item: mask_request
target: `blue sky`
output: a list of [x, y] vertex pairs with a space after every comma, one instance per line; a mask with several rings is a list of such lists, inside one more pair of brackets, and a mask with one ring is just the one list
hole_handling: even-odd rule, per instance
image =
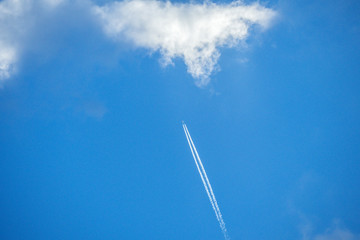
[[[181, 124], [182, 119], [186, 122], [207, 171], [231, 239], [342, 240], [360, 240], [360, 146], [360, 46], [360, 5], [358, 1], [259, 1], [257, 11], [252, 12], [245, 6], [253, 6], [251, 1], [245, 1], [244, 11], [249, 19], [236, 11], [239, 6], [220, 1], [207, 5], [178, 1], [169, 10], [158, 2], [147, 1], [157, 6], [149, 12], [149, 5], [142, 8], [127, 16], [131, 1], [113, 5], [112, 1], [24, 1], [4, 0], [0, 5], [0, 239], [224, 239], [193, 160]], [[215, 25], [212, 21], [218, 17], [234, 16], [229, 25]], [[167, 24], [177, 20], [181, 29], [174, 32]], [[199, 19], [205, 20], [203, 33], [196, 25]], [[192, 14], [195, 8], [203, 6], [203, 14]], [[123, 28], [109, 27], [113, 21], [123, 24]], [[191, 34], [182, 31], [183, 22], [187, 23]], [[180, 41], [178, 36], [189, 36], [190, 41]], [[221, 35], [206, 35], [220, 29]], [[197, 60], [210, 52], [203, 63]], [[100, 9], [104, 16], [93, 10]], [[230, 44], [231, 37], [238, 41]]]

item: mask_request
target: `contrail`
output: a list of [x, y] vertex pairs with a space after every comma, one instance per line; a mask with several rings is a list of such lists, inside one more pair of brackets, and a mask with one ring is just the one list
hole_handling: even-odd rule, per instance
[[202, 180], [203, 184], [208, 196], [214, 211], [216, 215], [218, 221], [220, 221], [218, 213], [215, 206], [212, 198], [208, 189], [208, 187], [205, 181], [202, 173], [199, 167], [199, 165], [195, 156], [193, 148], [191, 143], [189, 139], [189, 135], [190, 136], [186, 128], [186, 126], [187, 125], [183, 124], [184, 131], [190, 148], [191, 152], [197, 167], [199, 173]]
[[206, 182], [210, 191], [211, 196], [215, 206], [218, 217], [219, 223], [222, 230], [226, 239], [228, 239], [227, 234], [227, 232], [224, 221], [223, 220], [222, 215], [219, 208], [214, 194], [209, 180], [207, 176], [206, 172], [204, 168], [201, 160], [196, 149], [186, 125], [185, 123], [185, 128], [189, 136], [190, 141], [193, 147], [198, 160], [201, 167], [201, 169], [205, 177]]
[[[221, 229], [223, 233], [225, 239], [228, 240], [230, 239], [228, 235], [227, 230], [225, 226], [225, 222], [223, 220], [222, 215], [216, 200], [215, 196], [203, 165], [195, 146], [185, 123], [183, 121], [183, 126], [186, 137], [191, 151], [197, 167], [202, 180], [206, 191], [215, 213]], [[200, 164], [201, 170], [199, 167]]]

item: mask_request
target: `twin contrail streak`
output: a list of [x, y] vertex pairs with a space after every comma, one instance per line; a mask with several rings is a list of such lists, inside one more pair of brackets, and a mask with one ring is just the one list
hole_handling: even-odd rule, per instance
[[225, 226], [225, 222], [224, 222], [218, 205], [215, 196], [203, 165], [195, 146], [185, 123], [183, 121], [183, 127], [189, 146], [196, 165], [206, 191], [212, 206], [215, 213], [221, 229], [226, 240], [230, 239], [227, 233], [227, 230]]
[[220, 221], [218, 214], [218, 213], [215, 206], [211, 195], [210, 194], [207, 184], [204, 179], [203, 174], [199, 167], [199, 165], [195, 156], [193, 147], [191, 142], [190, 141], [189, 137], [191, 137], [187, 130], [185, 123], [183, 126], [188, 143], [193, 157], [199, 173], [202, 180], [203, 184], [208, 196], [215, 213], [218, 221]]
[[198, 160], [201, 167], [203, 174], [204, 172], [205, 179], [210, 191], [211, 196], [215, 206], [217, 214], [219, 218], [219, 221], [221, 229], [226, 233], [226, 230], [224, 221], [223, 221], [221, 213], [219, 208], [214, 194], [210, 183], [205, 170], [203, 166], [202, 162], [199, 156], [195, 146], [193, 142], [189, 132], [186, 125], [185, 126], [186, 130], [188, 134], [192, 145], [194, 149]]

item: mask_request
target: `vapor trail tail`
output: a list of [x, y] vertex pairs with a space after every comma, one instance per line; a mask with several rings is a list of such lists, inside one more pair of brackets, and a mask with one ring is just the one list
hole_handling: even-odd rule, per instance
[[194, 152], [193, 147], [189, 139], [189, 136], [187, 131], [186, 126], [187, 125], [183, 124], [184, 131], [189, 145], [190, 149], [196, 165], [202, 181], [205, 189], [206, 191], [212, 206], [215, 213], [218, 221], [220, 221], [219, 216], [218, 214], [215, 206], [211, 196], [207, 185], [205, 181], [202, 173], [199, 167], [199, 165], [195, 156]]
[[[207, 193], [215, 213], [221, 229], [223, 233], [225, 239], [228, 240], [230, 239], [228, 235], [227, 230], [225, 226], [225, 222], [223, 220], [221, 212], [218, 205], [213, 191], [210, 182], [208, 178], [204, 167], [197, 151], [190, 134], [185, 123], [183, 121], [183, 126], [186, 137], [194, 159], [200, 175]], [[201, 170], [200, 171], [199, 164], [201, 168]]]

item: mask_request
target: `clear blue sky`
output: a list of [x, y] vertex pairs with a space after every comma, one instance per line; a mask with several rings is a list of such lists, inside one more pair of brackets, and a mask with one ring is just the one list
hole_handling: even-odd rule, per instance
[[[265, 32], [253, 27], [245, 41], [247, 46], [219, 47], [221, 55], [207, 85], [198, 87], [181, 58], [174, 58], [174, 65], [163, 67], [160, 62], [161, 54], [125, 41], [112, 41], [81, 3], [44, 13], [31, 32], [16, 45], [21, 51], [16, 62], [16, 70], [1, 83], [0, 95], [0, 239], [99, 239], [214, 240], [223, 238], [190, 152], [181, 124], [182, 119], [186, 122], [207, 171], [231, 238], [235, 240], [360, 240], [360, 8], [359, 1], [322, 0], [282, 1], [266, 1], [265, 6], [277, 12], [276, 20]], [[101, 5], [111, 1], [98, 1], [91, 3]]]

